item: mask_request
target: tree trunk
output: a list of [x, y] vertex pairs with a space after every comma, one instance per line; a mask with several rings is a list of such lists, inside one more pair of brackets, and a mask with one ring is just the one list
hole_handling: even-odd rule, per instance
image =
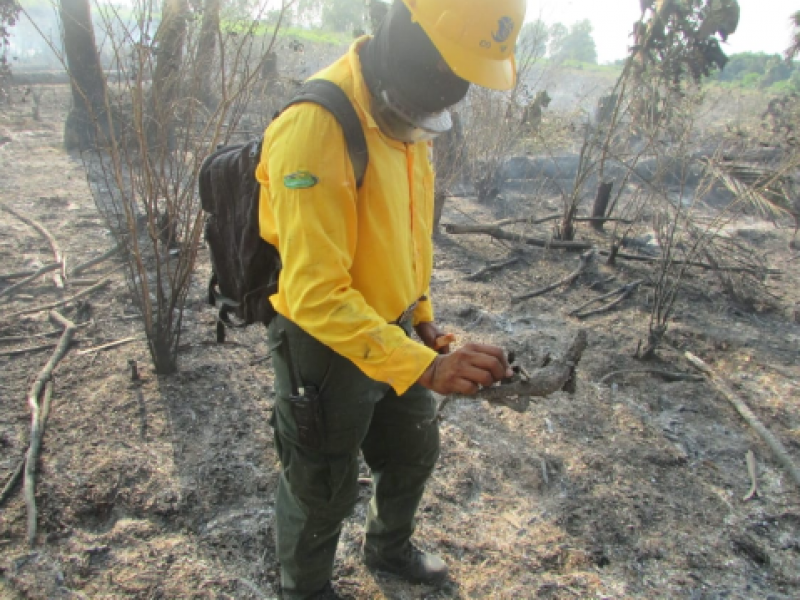
[[107, 134], [109, 130], [109, 116], [106, 109], [106, 81], [97, 51], [92, 22], [89, 0], [60, 0], [60, 14], [64, 35], [64, 48], [71, 81], [72, 104], [65, 123], [64, 144], [68, 150], [76, 149], [84, 150], [96, 147], [98, 142], [102, 141], [102, 134]]
[[221, 0], [204, 0], [203, 17], [196, 50], [194, 67], [195, 77], [195, 82], [192, 93], [203, 105], [212, 110], [215, 104], [215, 95], [213, 91], [213, 65], [220, 24], [220, 12]]
[[[605, 217], [613, 188], [614, 181], [606, 182], [601, 181], [598, 186], [597, 194], [592, 209], [591, 217], [597, 219], [601, 219]], [[591, 222], [592, 227], [597, 231], [603, 231], [604, 220], [596, 220]]]
[[154, 327], [155, 331], [155, 335], [149, 338], [148, 342], [151, 355], [156, 373], [162, 375], [169, 375], [178, 371], [177, 352], [170, 330], [166, 330], [157, 322]]
[[575, 234], [575, 219], [577, 208], [578, 207], [572, 204], [566, 212], [558, 228], [558, 232], [556, 239], [564, 241], [570, 241], [574, 240]]
[[156, 63], [149, 106], [148, 144], [151, 149], [166, 153], [174, 144], [174, 135], [176, 123], [175, 112], [179, 104], [181, 87], [180, 74], [187, 28], [188, 4], [187, 0], [164, 0], [162, 11], [162, 20], [155, 35], [156, 51]]

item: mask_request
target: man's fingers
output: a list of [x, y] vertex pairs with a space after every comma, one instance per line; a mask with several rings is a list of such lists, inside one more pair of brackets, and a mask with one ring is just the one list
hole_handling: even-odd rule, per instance
[[[474, 367], [487, 371], [491, 374], [492, 379], [489, 383], [479, 382], [483, 385], [489, 385], [506, 377], [508, 373], [509, 366], [502, 349], [491, 346], [479, 346], [468, 345], [463, 350], [469, 357], [469, 364]], [[484, 348], [490, 349], [491, 352], [484, 351]]]
[[428, 388], [443, 394], [456, 393], [467, 395], [474, 395], [478, 390], [480, 386], [488, 387], [508, 376], [510, 370], [503, 349], [493, 346], [481, 344], [469, 344], [450, 354], [441, 354], [422, 376], [420, 382]]
[[479, 389], [479, 386], [469, 379], [463, 378], [457, 378], [452, 383], [452, 393], [457, 393], [463, 395], [475, 395]]
[[486, 387], [491, 386], [497, 379], [492, 372], [486, 369], [473, 366], [465, 366], [463, 370], [459, 372], [462, 377], [478, 385]]
[[469, 349], [482, 354], [491, 356], [497, 359], [505, 369], [509, 366], [505, 352], [503, 349], [496, 346], [475, 343], [471, 343], [464, 346], [464, 349]]

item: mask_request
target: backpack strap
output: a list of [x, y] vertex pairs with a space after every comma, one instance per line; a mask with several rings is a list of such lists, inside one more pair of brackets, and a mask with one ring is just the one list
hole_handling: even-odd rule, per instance
[[339, 123], [343, 130], [350, 158], [354, 171], [357, 187], [361, 187], [369, 160], [366, 140], [360, 120], [351, 101], [340, 87], [331, 81], [323, 79], [312, 79], [305, 82], [287, 104], [282, 108], [281, 113], [291, 106], [304, 102], [310, 102], [320, 105], [331, 113]]

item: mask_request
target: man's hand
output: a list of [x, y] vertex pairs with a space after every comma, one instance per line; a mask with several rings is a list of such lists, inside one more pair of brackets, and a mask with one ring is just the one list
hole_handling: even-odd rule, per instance
[[494, 346], [470, 343], [449, 354], [436, 357], [417, 382], [431, 390], [444, 395], [454, 393], [466, 395], [473, 395], [479, 390], [479, 386], [489, 386], [506, 377], [511, 377], [513, 372], [506, 359], [504, 350]]
[[447, 334], [442, 331], [432, 322], [422, 322], [417, 324], [414, 328], [416, 332], [423, 344], [441, 354], [450, 354], [450, 343], [455, 340], [454, 334]]

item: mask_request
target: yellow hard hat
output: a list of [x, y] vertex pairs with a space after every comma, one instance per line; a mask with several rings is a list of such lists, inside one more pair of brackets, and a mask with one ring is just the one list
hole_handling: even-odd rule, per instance
[[403, 0], [411, 13], [413, 20], [420, 25], [451, 69], [461, 78], [487, 88], [505, 90], [512, 88], [516, 80], [516, 67], [514, 55], [516, 40], [524, 21], [527, 0]]

